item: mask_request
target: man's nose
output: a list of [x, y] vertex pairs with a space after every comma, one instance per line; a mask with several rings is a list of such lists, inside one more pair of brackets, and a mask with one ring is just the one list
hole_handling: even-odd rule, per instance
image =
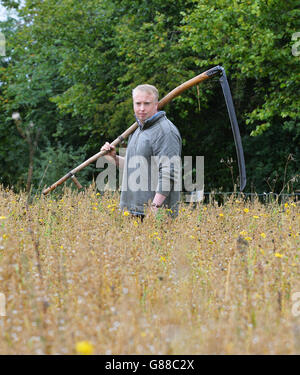
[[143, 111], [145, 109], [144, 104], [141, 104], [140, 109], [141, 110]]

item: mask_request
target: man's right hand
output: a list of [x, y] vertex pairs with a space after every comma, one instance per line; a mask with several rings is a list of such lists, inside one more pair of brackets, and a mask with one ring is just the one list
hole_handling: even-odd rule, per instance
[[106, 156], [110, 156], [114, 158], [112, 159], [116, 159], [116, 151], [115, 146], [111, 145], [109, 142], [107, 142], [102, 146], [100, 151], [106, 151], [108, 152], [104, 155]]
[[111, 144], [108, 142], [107, 142], [102, 146], [100, 151], [107, 151], [107, 152], [104, 156], [108, 162], [114, 163], [117, 167], [123, 168], [124, 166], [124, 158], [117, 155], [116, 152], [115, 146]]

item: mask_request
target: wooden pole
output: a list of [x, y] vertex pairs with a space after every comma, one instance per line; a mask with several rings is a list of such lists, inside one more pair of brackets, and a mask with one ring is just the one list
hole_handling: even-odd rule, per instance
[[[185, 82], [179, 86], [174, 89], [158, 102], [158, 109], [161, 109], [176, 97], [189, 88], [219, 73], [221, 69], [219, 65], [204, 72]], [[101, 157], [105, 155], [108, 151], [100, 151], [72, 170], [49, 187], [43, 191], [43, 194], [46, 195], [60, 185], [70, 178], [75, 182], [78, 188], [82, 188], [80, 184], [74, 175], [81, 170]], [[138, 126], [137, 122], [133, 124], [117, 138], [111, 143], [113, 146], [117, 146], [120, 143], [136, 130]]]

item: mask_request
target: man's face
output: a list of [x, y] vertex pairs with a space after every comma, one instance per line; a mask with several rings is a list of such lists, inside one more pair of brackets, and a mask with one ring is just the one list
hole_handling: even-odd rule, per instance
[[142, 122], [154, 115], [157, 111], [158, 103], [155, 99], [155, 97], [153, 94], [142, 91], [136, 91], [133, 97], [133, 100], [134, 112], [137, 118]]

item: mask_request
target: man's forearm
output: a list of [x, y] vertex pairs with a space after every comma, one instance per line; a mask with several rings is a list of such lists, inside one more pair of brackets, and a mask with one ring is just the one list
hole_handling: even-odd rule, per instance
[[154, 197], [152, 204], [156, 205], [156, 207], [161, 207], [166, 198], [166, 196], [162, 194], [157, 192]]
[[114, 157], [109, 155], [105, 155], [105, 159], [109, 162], [116, 165], [117, 167], [122, 168], [124, 167], [124, 157], [122, 157], [118, 155], [117, 155]]
[[124, 166], [124, 162], [125, 158], [118, 155], [116, 155], [116, 164], [119, 168], [123, 168]]

